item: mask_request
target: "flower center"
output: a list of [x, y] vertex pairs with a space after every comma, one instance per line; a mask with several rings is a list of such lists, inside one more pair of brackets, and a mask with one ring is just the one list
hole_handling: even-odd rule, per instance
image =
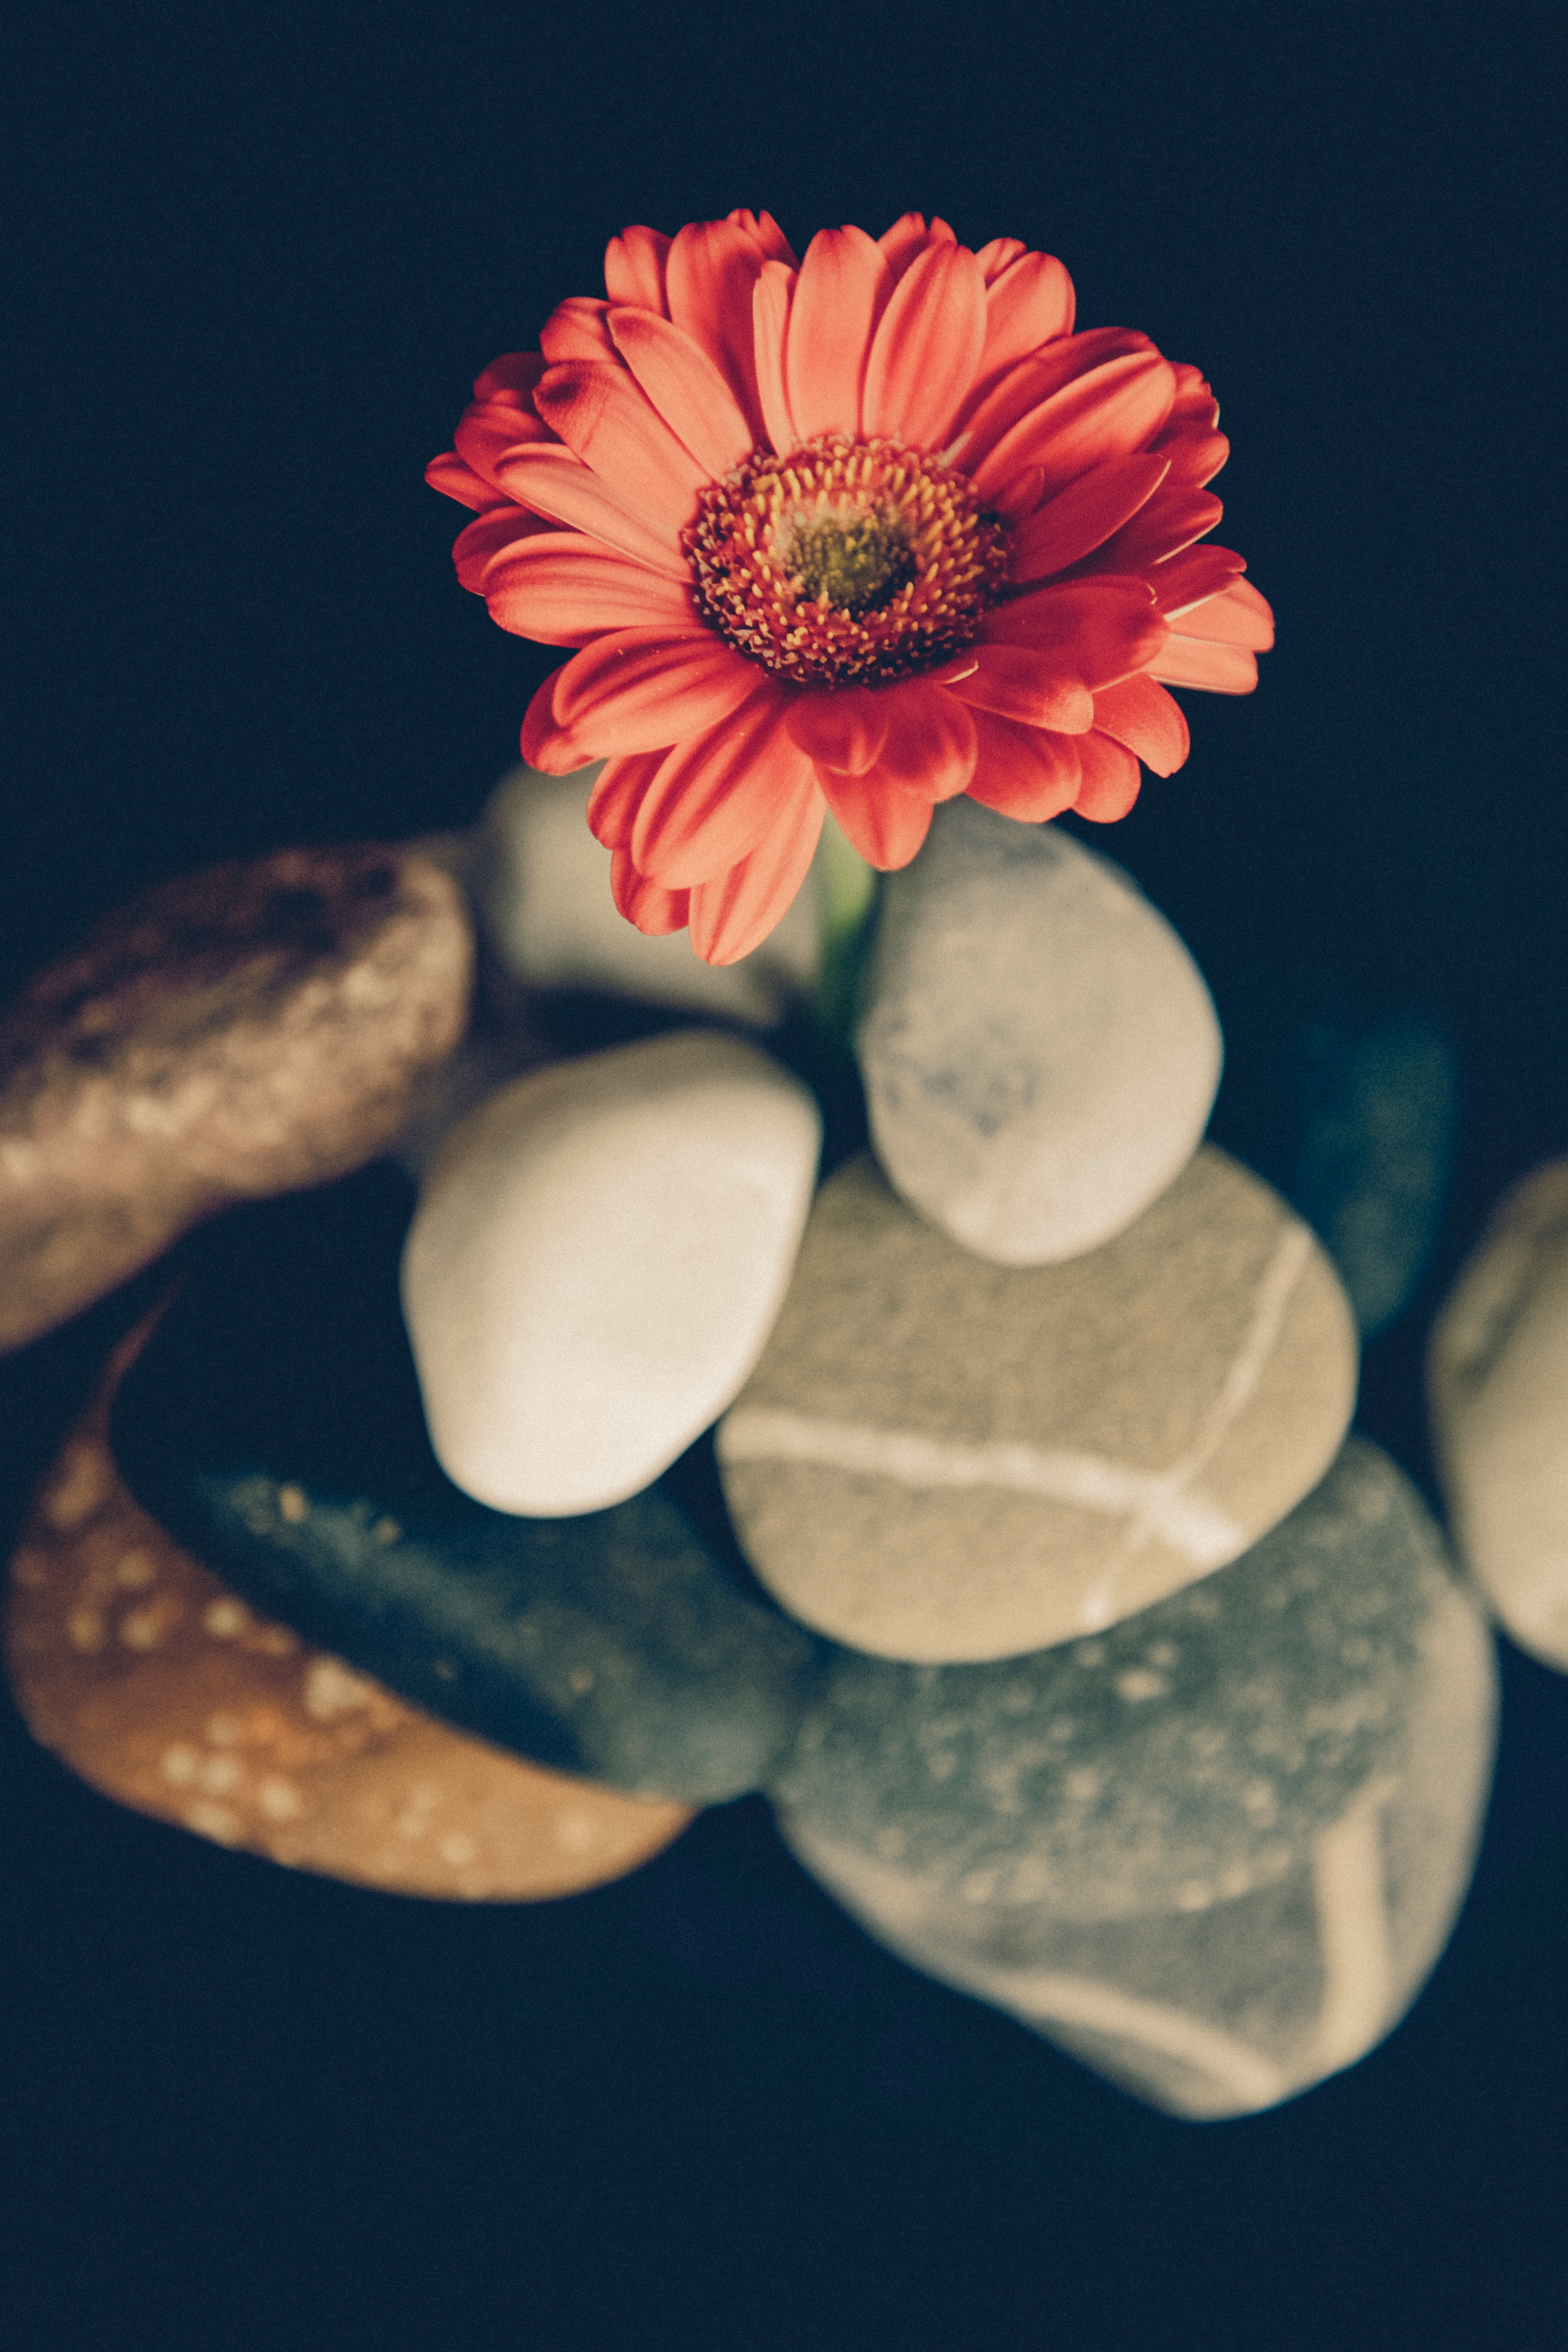
[[705, 621], [740, 652], [795, 683], [819, 687], [876, 682], [915, 673], [967, 646], [1008, 575], [1007, 532], [1000, 520], [982, 506], [969, 481], [942, 460], [881, 439], [859, 442], [827, 434], [783, 457], [759, 452], [704, 493], [682, 543], [691, 566], [696, 601]]

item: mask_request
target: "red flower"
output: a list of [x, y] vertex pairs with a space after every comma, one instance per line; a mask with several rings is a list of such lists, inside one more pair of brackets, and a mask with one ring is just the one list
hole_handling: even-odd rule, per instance
[[689, 928], [700, 956], [728, 963], [756, 947], [791, 903], [809, 866], [826, 806], [871, 866], [900, 867], [918, 851], [936, 802], [963, 792], [1015, 818], [1120, 818], [1137, 798], [1141, 761], [1167, 775], [1187, 757], [1187, 725], [1164, 684], [1248, 692], [1273, 623], [1238, 554], [1199, 542], [1223, 511], [1206, 487], [1229, 452], [1206, 382], [1128, 330], [1073, 332], [1074, 290], [1061, 263], [1005, 238], [971, 253], [943, 222], [907, 214], [878, 241], [854, 226], [817, 234], [799, 265], [770, 215], [740, 212], [667, 236], [633, 226], [607, 247], [605, 299], [567, 299], [544, 327], [541, 353], [509, 354], [483, 373], [448, 452], [426, 470], [431, 484], [478, 512], [454, 550], [459, 578], [510, 632], [580, 650], [534, 696], [521, 731], [524, 758], [554, 774], [605, 761], [589, 803], [589, 825], [612, 853], [612, 889], [622, 914], [649, 933]]

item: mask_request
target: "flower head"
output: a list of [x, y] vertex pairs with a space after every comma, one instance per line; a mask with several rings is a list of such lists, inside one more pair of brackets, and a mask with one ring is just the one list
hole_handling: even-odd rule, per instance
[[605, 299], [564, 301], [544, 327], [541, 351], [498, 359], [427, 480], [476, 512], [455, 549], [458, 574], [504, 629], [577, 651], [535, 694], [521, 731], [524, 758], [549, 773], [604, 762], [588, 806], [622, 915], [650, 933], [689, 928], [700, 956], [728, 963], [759, 944], [792, 901], [809, 866], [827, 808], [869, 864], [889, 870], [913, 858], [939, 801], [964, 792], [1006, 814], [1037, 823], [1067, 810], [1110, 822], [1132, 805], [1144, 765], [1168, 775], [1187, 757], [1187, 727], [1168, 685], [1248, 692], [1273, 624], [1238, 555], [1204, 541], [1223, 510], [1206, 487], [1229, 452], [1206, 382], [1129, 330], [1074, 331], [1074, 290], [1060, 262], [1005, 238], [972, 253], [943, 222], [907, 214], [879, 240], [854, 227], [819, 232], [799, 264], [771, 216], [742, 211], [667, 236], [635, 226], [607, 247]]

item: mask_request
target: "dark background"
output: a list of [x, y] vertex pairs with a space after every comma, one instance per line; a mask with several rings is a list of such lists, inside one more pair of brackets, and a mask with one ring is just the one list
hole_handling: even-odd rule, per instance
[[[766, 205], [802, 249], [815, 226], [941, 211], [970, 245], [1011, 233], [1067, 259], [1085, 324], [1133, 324], [1212, 377], [1234, 445], [1222, 530], [1278, 608], [1281, 639], [1252, 701], [1189, 696], [1193, 759], [1105, 840], [1178, 924], [1215, 987], [1231, 1045], [1230, 1118], [1266, 1117], [1270, 1044], [1297, 1018], [1404, 1005], [1440, 1018], [1461, 1055], [1461, 1161], [1436, 1260], [1413, 1311], [1369, 1349], [1361, 1423], [1426, 1482], [1419, 1366], [1430, 1312], [1502, 1184], [1568, 1143], [1568, 957], [1563, 904], [1563, 94], [1547, 6], [716, 8], [113, 9], [65, 1], [12, 31], [11, 555], [0, 980], [8, 989], [109, 904], [165, 874], [292, 840], [410, 833], [468, 820], [511, 757], [527, 695], [553, 658], [501, 635], [455, 583], [447, 553], [462, 515], [421, 485], [480, 367], [599, 277], [610, 234]], [[1450, 1949], [1409, 2021], [1350, 2075], [1263, 2119], [1192, 2127], [1148, 2113], [1002, 2018], [924, 1981], [871, 1947], [784, 1858], [756, 1801], [714, 1812], [632, 1880], [556, 1906], [473, 1911], [363, 1894], [226, 1853], [110, 1807], [3, 1722], [5, 2227], [12, 2244], [0, 2338], [18, 2347], [586, 2347], [1273, 2352], [1562, 2347], [1568, 2320], [1568, 1683], [1508, 1652], [1500, 1779], [1475, 1889]], [[131, 1299], [121, 1297], [0, 1370], [0, 1475], [8, 1528]]]

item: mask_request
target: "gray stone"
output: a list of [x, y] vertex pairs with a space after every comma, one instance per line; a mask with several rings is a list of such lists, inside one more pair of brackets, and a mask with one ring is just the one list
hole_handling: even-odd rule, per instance
[[1350, 1420], [1357, 1381], [1354, 1331], [1342, 1291], [1315, 1239], [1268, 1187], [1219, 1151], [1205, 1146], [1145, 1215], [1096, 1252], [1051, 1267], [1004, 1268], [973, 1257], [903, 1205], [865, 1157], [838, 1171], [818, 1194], [788, 1297], [761, 1360], [717, 1435], [726, 1497], [747, 1557], [784, 1607], [834, 1639], [885, 1656], [942, 1663], [1026, 1653], [1113, 1623], [1234, 1559], [1286, 1514], [1328, 1469]]
[[910, 1670], [901, 1709], [887, 1666], [839, 1664], [777, 1784], [782, 1830], [798, 1857], [879, 1939], [921, 1969], [1005, 2010], [1142, 2098], [1178, 2116], [1205, 2119], [1268, 2108], [1358, 2060], [1399, 2021], [1440, 1954], [1469, 1880], [1489, 1782], [1496, 1722], [1496, 1666], [1479, 1612], [1447, 1570], [1438, 1534], [1402, 1475], [1373, 1447], [1352, 1441], [1321, 1489], [1241, 1562], [1100, 1642], [993, 1669]]
[[909, 867], [887, 878], [858, 1042], [875, 1150], [894, 1187], [963, 1247], [1004, 1265], [1030, 1265], [1067, 1259], [1096, 1247], [1135, 1219], [1176, 1177], [1201, 1139], [1218, 1083], [1222, 1042], [1209, 992], [1181, 940], [1123, 873], [1053, 825], [1022, 825], [963, 797], [939, 808], [925, 846]]

